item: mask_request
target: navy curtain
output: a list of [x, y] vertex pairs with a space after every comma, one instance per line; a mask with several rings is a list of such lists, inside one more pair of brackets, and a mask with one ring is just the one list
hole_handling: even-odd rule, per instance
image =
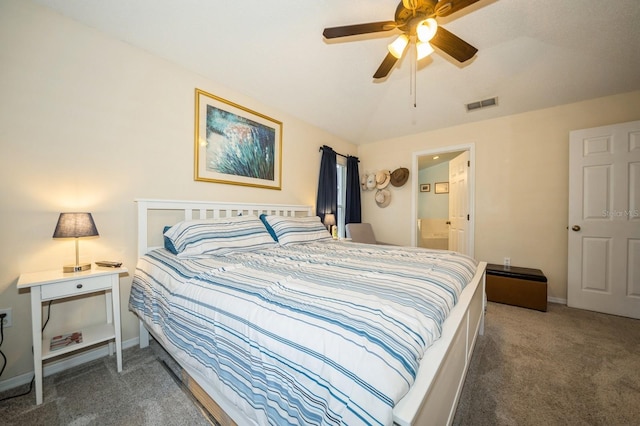
[[354, 223], [361, 223], [361, 194], [359, 172], [358, 165], [359, 161], [357, 157], [349, 156], [347, 158], [347, 170], [346, 193], [345, 224]]
[[324, 218], [325, 214], [336, 214], [337, 208], [337, 181], [336, 154], [334, 150], [325, 145], [320, 148], [322, 152], [322, 156], [320, 168], [316, 207], [316, 213], [324, 224]]

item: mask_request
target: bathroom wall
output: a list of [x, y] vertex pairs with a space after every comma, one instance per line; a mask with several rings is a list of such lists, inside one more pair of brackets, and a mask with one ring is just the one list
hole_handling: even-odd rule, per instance
[[448, 220], [449, 200], [449, 194], [435, 194], [434, 188], [436, 182], [447, 182], [449, 174], [449, 163], [445, 162], [437, 165], [424, 168], [419, 171], [419, 181], [420, 185], [429, 184], [430, 188], [429, 192], [419, 192], [418, 197], [418, 246], [427, 248], [448, 249], [448, 237], [443, 236], [449, 231], [446, 222]]

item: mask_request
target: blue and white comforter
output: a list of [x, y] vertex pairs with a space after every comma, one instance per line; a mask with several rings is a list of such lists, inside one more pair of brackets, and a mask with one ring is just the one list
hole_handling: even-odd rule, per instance
[[130, 308], [148, 323], [176, 358], [201, 372], [251, 419], [260, 424], [392, 424], [392, 409], [412, 385], [423, 353], [440, 335], [442, 325], [464, 287], [473, 277], [476, 267], [475, 260], [452, 252], [334, 242], [300, 244], [226, 256], [181, 260], [164, 249], [154, 250], [139, 260], [131, 291]]

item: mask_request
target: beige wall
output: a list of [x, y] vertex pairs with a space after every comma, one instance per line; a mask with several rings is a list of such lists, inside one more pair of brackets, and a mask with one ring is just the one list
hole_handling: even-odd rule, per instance
[[[511, 257], [512, 266], [541, 268], [549, 280], [549, 297], [566, 300], [568, 188], [568, 149], [569, 131], [640, 119], [640, 91], [630, 93], [597, 99], [495, 119], [482, 121], [359, 146], [358, 153], [363, 170], [394, 169], [398, 167], [412, 167], [412, 153], [474, 143], [476, 155], [476, 188], [475, 195], [476, 213], [475, 258], [501, 264], [504, 257]], [[411, 192], [419, 190], [411, 188], [411, 180], [401, 188], [392, 188], [392, 202], [386, 209], [376, 207], [372, 192], [363, 193], [363, 221], [372, 222], [378, 239], [397, 244], [411, 244]]]
[[[5, 329], [2, 350], [9, 360], [1, 381], [32, 371], [29, 293], [17, 294], [16, 283], [20, 273], [58, 268], [74, 260], [73, 241], [51, 239], [59, 211], [86, 210], [92, 213], [101, 237], [80, 241], [81, 260], [120, 259], [133, 272], [136, 260], [135, 198], [149, 198], [304, 204], [315, 204], [321, 145], [328, 144], [340, 153], [356, 155], [356, 147], [295, 118], [163, 60], [30, 3], [16, 0], [1, 0], [0, 5], [0, 236], [0, 308], [13, 308], [13, 327]], [[281, 191], [193, 181], [194, 88], [200, 88], [283, 122], [283, 170]], [[50, 328], [69, 332], [82, 323], [97, 323], [104, 319], [103, 298], [52, 304]], [[121, 280], [123, 339], [137, 337], [137, 323], [127, 307], [131, 276]]]

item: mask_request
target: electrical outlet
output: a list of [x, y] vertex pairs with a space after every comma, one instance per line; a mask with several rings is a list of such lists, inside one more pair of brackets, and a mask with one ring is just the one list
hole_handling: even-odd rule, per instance
[[12, 308], [8, 308], [4, 309], [0, 309], [0, 315], [5, 315], [2, 319], [3, 326], [4, 328], [11, 327], [12, 325]]
[[511, 264], [511, 262], [510, 257], [504, 257], [504, 267], [506, 268], [510, 268]]

